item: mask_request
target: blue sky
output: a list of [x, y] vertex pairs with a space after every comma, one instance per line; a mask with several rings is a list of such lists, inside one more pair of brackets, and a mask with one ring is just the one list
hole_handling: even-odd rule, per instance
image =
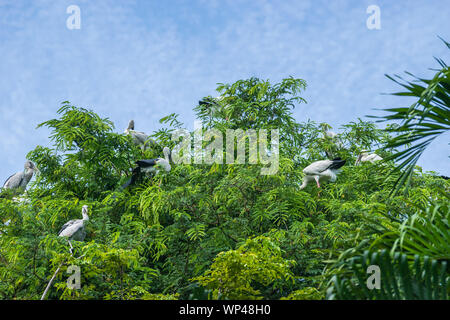
[[[289, 1], [198, 0], [174, 1], [83, 1], [79, 0], [37, 1], [0, 0], [0, 178], [5, 180], [11, 174], [22, 169], [26, 154], [37, 145], [49, 145], [47, 128], [35, 129], [39, 123], [55, 117], [61, 102], [67, 100], [77, 106], [91, 108], [103, 117], [108, 117], [115, 123], [117, 132], [123, 132], [129, 119], [135, 119], [137, 130], [152, 132], [160, 127], [158, 120], [172, 112], [178, 113], [188, 128], [192, 128], [195, 114], [192, 110], [202, 96], [215, 95], [216, 82], [228, 83], [255, 76], [275, 82], [289, 75], [305, 79], [309, 85], [303, 95], [308, 102], [293, 110], [297, 121], [313, 120], [330, 123], [338, 132], [339, 126], [369, 114], [382, 114], [372, 109], [409, 105], [408, 99], [381, 94], [398, 91], [399, 87], [383, 74], [400, 74], [406, 70], [421, 76], [432, 74], [427, 68], [438, 66], [432, 56], [440, 57], [450, 63], [449, 51], [436, 36], [450, 40], [450, 24], [447, 1], [424, 1], [400, 0], [396, 1], [356, 0], [328, 1], [317, 0]], [[434, 142], [419, 164], [426, 170], [434, 170], [450, 176], [448, 134]], [[366, 27], [367, 7], [374, 4], [381, 8], [381, 30], [370, 30]], [[81, 12], [81, 30], [69, 30], [66, 26], [68, 5], [79, 5]]]

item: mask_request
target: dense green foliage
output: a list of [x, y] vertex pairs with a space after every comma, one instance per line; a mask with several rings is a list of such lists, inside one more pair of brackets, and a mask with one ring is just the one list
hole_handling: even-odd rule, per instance
[[[227, 129], [280, 129], [279, 171], [274, 175], [260, 175], [261, 164], [174, 164], [171, 171], [144, 176], [133, 186], [124, 190], [119, 187], [129, 178], [135, 160], [162, 157], [162, 146], [174, 146], [171, 135], [175, 129], [183, 126], [173, 114], [161, 120], [168, 126], [152, 135], [158, 145], [143, 151], [134, 145], [129, 136], [114, 133], [113, 123], [89, 110], [72, 106], [66, 101], [59, 111], [59, 118], [40, 124], [51, 128], [53, 148], [38, 146], [27, 155], [41, 171], [20, 200], [5, 190], [0, 201], [0, 221], [12, 220], [9, 226], [1, 226], [0, 245], [0, 299], [39, 299], [55, 271], [61, 267], [47, 295], [48, 299], [322, 299], [329, 291], [328, 298], [344, 298], [333, 292], [333, 284], [355, 280], [350, 261], [367, 250], [392, 249], [391, 254], [404, 253], [407, 265], [420, 264], [414, 255], [428, 256], [440, 271], [449, 259], [448, 198], [449, 182], [432, 173], [424, 173], [416, 166], [407, 193], [389, 197], [399, 173], [388, 176], [395, 166], [391, 161], [376, 164], [352, 165], [362, 149], [377, 150], [382, 157], [390, 156], [395, 150], [383, 147], [391, 137], [372, 123], [359, 120], [342, 126], [339, 138], [343, 145], [339, 148], [322, 134], [327, 125], [310, 121], [299, 123], [292, 117], [291, 108], [303, 100], [299, 95], [305, 87], [304, 80], [289, 78], [276, 85], [253, 78], [217, 87], [226, 106], [224, 113], [210, 114], [204, 105], [195, 108], [205, 130], [213, 127], [225, 133]], [[325, 149], [347, 161], [335, 183], [324, 184], [319, 190], [314, 184], [301, 191], [302, 169], [313, 161], [325, 159]], [[68, 220], [81, 218], [81, 205], [89, 205], [90, 219], [87, 223], [87, 236], [84, 242], [74, 242], [74, 256], [69, 253], [67, 241], [57, 236], [59, 228]], [[67, 288], [67, 267], [72, 264], [81, 266], [81, 290]], [[377, 298], [371, 294], [357, 295], [349, 289], [341, 294], [357, 298]], [[439, 281], [447, 292], [448, 271]]]

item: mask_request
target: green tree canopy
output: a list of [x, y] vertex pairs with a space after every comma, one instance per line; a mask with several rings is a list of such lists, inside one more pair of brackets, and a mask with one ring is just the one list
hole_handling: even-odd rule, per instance
[[[129, 179], [136, 160], [161, 157], [163, 146], [173, 147], [172, 133], [185, 125], [173, 114], [161, 119], [166, 126], [152, 135], [157, 144], [145, 150], [136, 147], [129, 136], [115, 133], [113, 123], [90, 110], [73, 106], [66, 101], [58, 111], [58, 118], [40, 124], [50, 128], [53, 148], [38, 146], [27, 155], [41, 171], [21, 199], [4, 190], [0, 199], [0, 221], [9, 223], [0, 225], [0, 299], [40, 299], [53, 274], [56, 278], [47, 293], [46, 299], [317, 299], [325, 297], [330, 279], [345, 268], [344, 260], [376, 245], [380, 247], [394, 245], [411, 257], [419, 252], [437, 260], [448, 259], [445, 235], [440, 226], [426, 233], [431, 221], [440, 221], [449, 227], [444, 204], [449, 183], [436, 175], [418, 170], [413, 171], [409, 193], [388, 197], [399, 174], [388, 176], [395, 163], [352, 165], [362, 149], [377, 150], [382, 157], [389, 157], [395, 150], [381, 147], [391, 136], [371, 123], [358, 119], [340, 127], [341, 148], [322, 135], [324, 125], [312, 121], [296, 122], [291, 109], [303, 100], [300, 95], [306, 84], [302, 79], [288, 78], [277, 84], [251, 77], [233, 84], [219, 85], [218, 91], [223, 97], [225, 114], [210, 115], [203, 105], [196, 108], [198, 119], [203, 121], [204, 129], [213, 128], [225, 133], [227, 129], [280, 129], [279, 171], [273, 175], [261, 175], [262, 164], [173, 164], [170, 172], [142, 175], [135, 184], [123, 190], [119, 187]], [[301, 191], [302, 169], [313, 161], [324, 159], [328, 148], [347, 161], [335, 183], [324, 184], [321, 190], [312, 185]], [[73, 241], [74, 255], [70, 254], [67, 240], [58, 236], [58, 230], [67, 220], [80, 218], [82, 205], [88, 205], [90, 219], [86, 224], [87, 235], [84, 242]], [[69, 265], [81, 266], [81, 290], [69, 289], [66, 284]], [[409, 245], [418, 236], [439, 240], [436, 247]], [[431, 220], [421, 214], [421, 208], [431, 200], [441, 211], [427, 212]]]

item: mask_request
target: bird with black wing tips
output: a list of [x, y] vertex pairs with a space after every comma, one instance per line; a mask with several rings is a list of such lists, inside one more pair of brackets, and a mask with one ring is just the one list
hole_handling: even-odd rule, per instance
[[164, 158], [156, 158], [152, 159], [140, 160], [136, 161], [137, 166], [133, 169], [131, 177], [126, 183], [121, 186], [122, 191], [123, 190], [136, 182], [139, 177], [141, 173], [159, 173], [160, 169], [162, 169], [167, 172], [171, 172], [171, 167], [170, 162], [172, 161], [171, 152], [168, 147], [164, 147], [163, 150]]
[[347, 161], [339, 158], [336, 158], [332, 160], [322, 160], [316, 161], [311, 164], [302, 170], [305, 175], [302, 184], [299, 189], [304, 189], [310, 181], [315, 181], [318, 188], [320, 188], [320, 181], [328, 181], [335, 182], [337, 178], [338, 169], [342, 167]]
[[171, 169], [170, 161], [172, 160], [171, 156], [171, 152], [169, 148], [164, 146], [163, 150], [164, 158], [158, 158], [146, 160], [140, 160], [136, 161], [136, 163], [140, 168], [142, 172], [153, 172], [158, 173], [160, 168], [164, 169], [164, 171], [169, 172]]

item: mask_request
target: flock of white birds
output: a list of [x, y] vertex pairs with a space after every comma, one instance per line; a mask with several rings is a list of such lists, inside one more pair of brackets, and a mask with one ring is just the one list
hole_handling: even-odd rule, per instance
[[[335, 182], [340, 168], [347, 162], [339, 158], [315, 161], [303, 169], [304, 177], [300, 189], [304, 189], [309, 183], [315, 181], [318, 188], [320, 188], [320, 182], [328, 181]], [[125, 184], [121, 186], [122, 190], [135, 183], [140, 174], [148, 172], [158, 173], [160, 168], [167, 172], [171, 170], [170, 162], [172, 161], [170, 149], [166, 147], [163, 150], [164, 158], [160, 158], [136, 161], [137, 166], [133, 169], [131, 177]], [[70, 240], [83, 241], [86, 235], [84, 222], [89, 220], [88, 213], [88, 208], [85, 204], [82, 208], [82, 219], [71, 220], [64, 224], [58, 234], [60, 237], [67, 237], [70, 247], [70, 252], [72, 252], [72, 246]], [[3, 189], [19, 189], [24, 190], [35, 173], [39, 171], [33, 162], [27, 160], [24, 166], [24, 170], [16, 173], [9, 177], [3, 185]], [[131, 120], [124, 134], [131, 136], [134, 145], [141, 146], [144, 150], [151, 146], [156, 144], [145, 132], [134, 131], [134, 120]], [[356, 160], [355, 165], [359, 165], [363, 162], [368, 162], [373, 163], [384, 159], [375, 153], [370, 154], [367, 150], [363, 150]], [[336, 145], [341, 148], [342, 144], [336, 133], [329, 131], [325, 131], [323, 135], [336, 141]], [[13, 198], [17, 201], [24, 201], [24, 198]], [[9, 225], [11, 221], [7, 221], [4, 225]], [[210, 102], [204, 102], [205, 104]]]
[[[315, 181], [318, 188], [320, 188], [320, 181], [326, 181], [335, 182], [340, 168], [347, 162], [339, 158], [336, 158], [332, 160], [322, 160], [316, 161], [312, 163], [302, 170], [305, 176], [299, 189], [304, 189], [308, 184], [310, 182]], [[357, 159], [355, 163], [356, 166], [360, 165], [363, 162], [368, 162], [373, 163], [384, 159], [378, 155], [374, 153], [370, 153], [366, 150], [362, 150]], [[343, 148], [343, 144], [338, 135], [331, 131], [324, 131], [324, 137], [331, 139], [335, 141], [337, 148]]]
[[[171, 169], [170, 163], [171, 159], [171, 154], [168, 147], [163, 148], [164, 158], [141, 160], [136, 161], [137, 167], [133, 169], [132, 178], [121, 188], [124, 189], [136, 181], [138, 175], [142, 172], [149, 172], [158, 173], [160, 168], [166, 171], [170, 171]], [[73, 248], [70, 240], [83, 241], [86, 235], [85, 228], [85, 221], [89, 221], [88, 212], [88, 206], [84, 205], [82, 208], [82, 219], [77, 219], [71, 220], [64, 224], [58, 234], [61, 237], [67, 237], [71, 254]], [[11, 175], [5, 182], [2, 189], [20, 190], [24, 191], [35, 173], [39, 171], [33, 162], [26, 160], [23, 171]], [[134, 122], [132, 119], [124, 133], [127, 135], [131, 136], [132, 140], [136, 145], [141, 146], [144, 150], [155, 143], [148, 135], [143, 132], [134, 131]], [[26, 198], [14, 197], [13, 201], [18, 202], [22, 202], [26, 201]], [[10, 219], [4, 223], [4, 227], [10, 225]]]

